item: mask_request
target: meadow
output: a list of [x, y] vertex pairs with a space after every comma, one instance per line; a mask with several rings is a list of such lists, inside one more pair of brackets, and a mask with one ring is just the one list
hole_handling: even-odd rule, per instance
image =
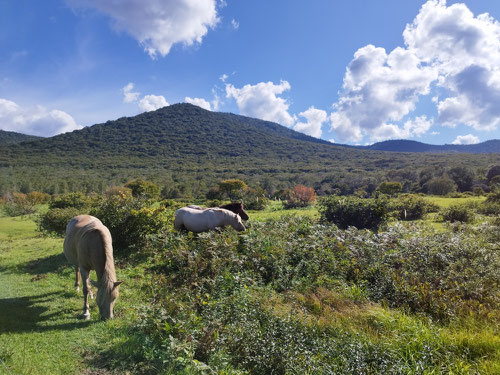
[[[500, 374], [499, 298], [500, 266], [498, 219], [477, 214], [471, 223], [448, 223], [436, 211], [417, 221], [401, 221], [393, 218], [377, 232], [350, 227], [344, 230], [324, 221], [317, 206], [286, 210], [275, 200], [263, 211], [248, 211], [250, 218], [245, 233], [239, 234], [230, 228], [197, 235], [173, 232], [172, 215], [181, 202], [150, 202], [120, 198], [77, 208], [103, 218], [115, 237], [115, 258], [118, 278], [125, 280], [115, 308], [115, 320], [101, 321], [95, 303], [91, 301], [91, 321], [78, 320], [83, 298], [73, 288], [73, 272], [62, 255], [62, 237], [40, 229], [40, 216], [47, 215], [47, 206], [39, 207], [40, 213], [15, 217], [0, 215], [0, 374], [398, 374]], [[480, 205], [485, 197], [451, 198], [424, 197], [442, 209], [459, 204]]]

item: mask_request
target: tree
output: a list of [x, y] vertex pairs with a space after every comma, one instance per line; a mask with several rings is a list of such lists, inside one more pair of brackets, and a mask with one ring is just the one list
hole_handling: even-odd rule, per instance
[[160, 194], [160, 190], [159, 186], [151, 182], [140, 179], [136, 179], [125, 184], [125, 187], [131, 189], [133, 197], [139, 197], [149, 199], [154, 199], [158, 198]]
[[223, 180], [218, 183], [219, 191], [223, 194], [227, 194], [230, 200], [235, 200], [241, 198], [248, 187], [244, 181], [237, 179], [226, 179], [228, 180]]
[[500, 165], [496, 165], [492, 167], [488, 170], [486, 177], [488, 181], [488, 182], [494, 177], [498, 175], [500, 175]]
[[387, 182], [383, 182], [378, 186], [377, 191], [384, 194], [390, 195], [394, 195], [400, 193], [402, 190], [402, 184], [399, 182], [393, 181], [389, 181]]
[[316, 199], [316, 194], [314, 189], [299, 184], [299, 185], [294, 186], [294, 188], [289, 192], [289, 196], [287, 201], [285, 205], [286, 208], [297, 207], [305, 207], [311, 205]]
[[453, 180], [447, 176], [440, 177], [435, 177], [428, 181], [424, 186], [428, 194], [445, 195], [455, 191], [457, 186]]
[[463, 167], [456, 167], [451, 169], [448, 173], [449, 177], [455, 182], [458, 188], [458, 191], [462, 192], [467, 191], [471, 191], [473, 186], [474, 178], [474, 173], [468, 169]]

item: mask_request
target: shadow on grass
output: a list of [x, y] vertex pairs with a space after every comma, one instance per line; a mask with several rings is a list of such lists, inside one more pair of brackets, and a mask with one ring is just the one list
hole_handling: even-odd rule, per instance
[[32, 260], [17, 266], [17, 269], [25, 273], [35, 275], [41, 275], [51, 273], [61, 273], [69, 264], [65, 257], [63, 253], [52, 255], [45, 257]]
[[90, 321], [77, 320], [72, 314], [71, 317], [75, 321], [68, 323], [61, 323], [59, 324], [54, 321], [58, 317], [63, 317], [68, 315], [68, 310], [63, 310], [55, 311], [46, 315], [50, 307], [44, 306], [57, 298], [70, 298], [74, 297], [74, 293], [62, 292], [53, 292], [39, 295], [0, 299], [0, 334], [5, 333], [40, 332], [55, 330], [71, 330], [86, 327], [93, 323]]

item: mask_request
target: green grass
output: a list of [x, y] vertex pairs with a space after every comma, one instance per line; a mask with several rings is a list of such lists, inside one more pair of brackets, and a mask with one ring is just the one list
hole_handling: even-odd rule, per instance
[[251, 210], [247, 210], [247, 212], [251, 221], [258, 221], [275, 220], [280, 218], [284, 216], [299, 216], [313, 218], [319, 218], [319, 212], [315, 206], [311, 206], [303, 208], [289, 209], [283, 209], [283, 203], [280, 201], [270, 201], [268, 205], [265, 210], [257, 211]]
[[487, 198], [483, 196], [472, 196], [461, 198], [455, 198], [439, 196], [425, 196], [424, 199], [439, 206], [441, 208], [446, 208], [452, 205], [458, 204], [479, 203], [483, 202]]
[[[62, 239], [41, 237], [37, 232], [35, 222], [27, 218], [12, 218], [0, 217], [0, 360], [0, 374], [82, 374], [84, 370], [99, 367], [97, 352], [123, 339], [115, 334], [115, 329], [126, 324], [127, 318], [133, 314], [127, 304], [136, 296], [133, 288], [124, 287], [116, 306], [116, 316], [123, 318], [107, 322], [101, 321], [94, 300], [90, 301], [92, 317], [90, 321], [84, 321], [77, 318], [81, 311], [83, 300], [81, 293], [77, 295], [74, 289], [74, 273], [67, 263], [62, 252]], [[124, 273], [117, 269], [118, 276], [122, 277]], [[127, 280], [130, 285], [134, 282]]]

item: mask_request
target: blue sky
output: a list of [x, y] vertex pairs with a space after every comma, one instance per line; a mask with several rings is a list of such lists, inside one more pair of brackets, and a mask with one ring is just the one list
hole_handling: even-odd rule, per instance
[[500, 2], [483, 0], [451, 1], [383, 0], [315, 1], [224, 0], [0, 0], [0, 129], [48, 136], [182, 102], [190, 102], [215, 111], [230, 112], [270, 120], [314, 136], [339, 143], [367, 144], [382, 140], [406, 138], [434, 144], [453, 143], [474, 143], [500, 137], [500, 23]]

